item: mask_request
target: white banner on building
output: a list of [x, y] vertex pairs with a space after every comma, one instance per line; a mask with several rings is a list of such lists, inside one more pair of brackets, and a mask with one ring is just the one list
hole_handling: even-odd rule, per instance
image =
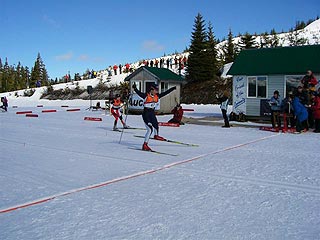
[[[140, 98], [140, 96], [135, 93], [134, 93], [130, 96], [129, 101], [129, 109], [132, 110], [143, 110], [144, 106], [144, 99]], [[159, 110], [160, 108], [160, 98], [159, 100], [155, 107], [155, 110]]]
[[239, 114], [241, 113], [246, 114], [246, 84], [246, 77], [244, 76], [237, 76], [233, 77], [233, 111], [234, 113]]

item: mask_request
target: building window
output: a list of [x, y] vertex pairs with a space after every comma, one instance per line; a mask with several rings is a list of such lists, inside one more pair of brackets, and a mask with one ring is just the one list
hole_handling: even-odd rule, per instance
[[169, 83], [167, 82], [161, 82], [161, 92], [163, 92], [169, 89]]
[[295, 94], [296, 91], [298, 86], [301, 85], [301, 79], [304, 77], [301, 75], [297, 76], [285, 76], [286, 92], [285, 90], [286, 96], [284, 97], [287, 97], [289, 93]]
[[267, 96], [267, 77], [263, 76], [257, 76], [259, 77], [254, 76], [250, 76], [249, 78], [248, 76], [248, 97], [257, 98], [266, 98]]
[[248, 77], [248, 97], [256, 97], [256, 91], [257, 93], [256, 88], [257, 86], [256, 81], [256, 77]]

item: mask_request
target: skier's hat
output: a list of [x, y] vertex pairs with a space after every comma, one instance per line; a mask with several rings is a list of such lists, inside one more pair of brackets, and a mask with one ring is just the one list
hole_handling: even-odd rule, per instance
[[158, 85], [154, 83], [153, 83], [150, 88], [151, 89], [158, 90]]

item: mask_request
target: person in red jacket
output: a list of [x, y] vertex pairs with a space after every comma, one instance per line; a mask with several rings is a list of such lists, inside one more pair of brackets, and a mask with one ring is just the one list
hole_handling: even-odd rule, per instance
[[315, 122], [315, 128], [314, 132], [319, 133], [320, 133], [320, 87], [318, 90], [318, 94], [314, 95], [313, 96], [313, 102], [311, 108], [312, 109]]
[[117, 124], [119, 118], [123, 126], [123, 128], [128, 128], [126, 124], [123, 119], [122, 115], [123, 109], [122, 111], [123, 103], [124, 102], [122, 102], [119, 94], [116, 94], [115, 99], [113, 99], [111, 103], [112, 105], [111, 110], [110, 108], [111, 113], [115, 119], [113, 129], [114, 131], [118, 131]]
[[316, 91], [315, 90], [315, 86], [316, 86], [318, 82], [313, 73], [311, 70], [308, 70], [306, 75], [302, 78], [301, 82], [303, 85], [304, 90]]
[[176, 104], [178, 105], [170, 112], [173, 113], [173, 118], [168, 121], [168, 123], [180, 123], [178, 124], [183, 125], [185, 124], [181, 121], [183, 116], [183, 110], [180, 104]]
[[118, 66], [116, 65], [113, 66], [114, 74], [117, 75], [117, 72]]

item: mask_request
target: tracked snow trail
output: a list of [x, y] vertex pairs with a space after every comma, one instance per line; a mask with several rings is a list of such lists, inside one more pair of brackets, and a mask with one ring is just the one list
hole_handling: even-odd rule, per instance
[[[9, 212], [14, 211], [19, 209], [33, 206], [39, 204], [41, 204], [59, 197], [61, 197], [75, 193], [96, 188], [102, 187], [119, 182], [146, 175], [151, 174], [167, 169], [183, 164], [189, 163], [200, 159], [207, 156], [220, 153], [242, 147], [261, 141], [277, 136], [279, 135], [278, 134], [256, 139], [252, 141], [241, 144], [239, 144], [215, 151], [204, 154], [184, 160], [165, 165], [161, 167], [140, 172], [127, 176], [122, 177], [91, 185], [76, 189], [73, 189], [66, 192], [60, 193], [50, 196], [24, 203], [4, 209], [0, 209], [0, 214]], [[233, 177], [229, 177], [223, 176], [225, 178], [231, 179], [239, 181], [242, 178]], [[0, 138], [0, 141], [7, 141], [5, 140]], [[246, 181], [246, 179], [242, 179], [242, 181]], [[278, 186], [284, 186], [279, 184], [278, 184]], [[102, 155], [96, 155], [100, 157]], [[252, 179], [251, 182], [255, 182]], [[300, 189], [297, 186], [296, 189]], [[267, 182], [265, 181], [259, 181], [262, 182]], [[267, 184], [271, 185], [270, 182]], [[22, 142], [18, 144], [23, 144]], [[49, 148], [48, 146], [44, 148]], [[14, 142], [17, 143], [19, 142]], [[53, 149], [56, 150], [58, 149]]]
[[[138, 151], [130, 151], [128, 147], [141, 147], [143, 140], [133, 136], [142, 132], [137, 130], [130, 130], [133, 134], [125, 134], [119, 145], [119, 133], [108, 131], [113, 126], [113, 118], [98, 112], [83, 111], [72, 113], [61, 111], [50, 114], [42, 114], [37, 108], [19, 109], [19, 111], [32, 110], [40, 115], [38, 119], [31, 119], [17, 115], [11, 111], [0, 116], [0, 143], [2, 147], [0, 163], [0, 209], [8, 211], [0, 215], [0, 239], [33, 239], [165, 239], [258, 239], [262, 240], [277, 239], [303, 240], [308, 239], [318, 239], [320, 219], [318, 212], [320, 204], [319, 190], [320, 182], [319, 174], [320, 164], [318, 160], [320, 135], [311, 133], [298, 135], [278, 134], [260, 131], [254, 128], [237, 127], [226, 129], [216, 126], [185, 125], [178, 128], [161, 127], [160, 134], [169, 139], [197, 144], [198, 148], [157, 141], [150, 141], [151, 149], [178, 154], [177, 158]], [[209, 114], [216, 108], [202, 106], [189, 106], [196, 109], [195, 115], [199, 117]], [[128, 116], [130, 126], [144, 127], [140, 116]], [[87, 122], [82, 120], [87, 116], [104, 118], [102, 122]], [[167, 121], [172, 116], [158, 116], [159, 121]]]

